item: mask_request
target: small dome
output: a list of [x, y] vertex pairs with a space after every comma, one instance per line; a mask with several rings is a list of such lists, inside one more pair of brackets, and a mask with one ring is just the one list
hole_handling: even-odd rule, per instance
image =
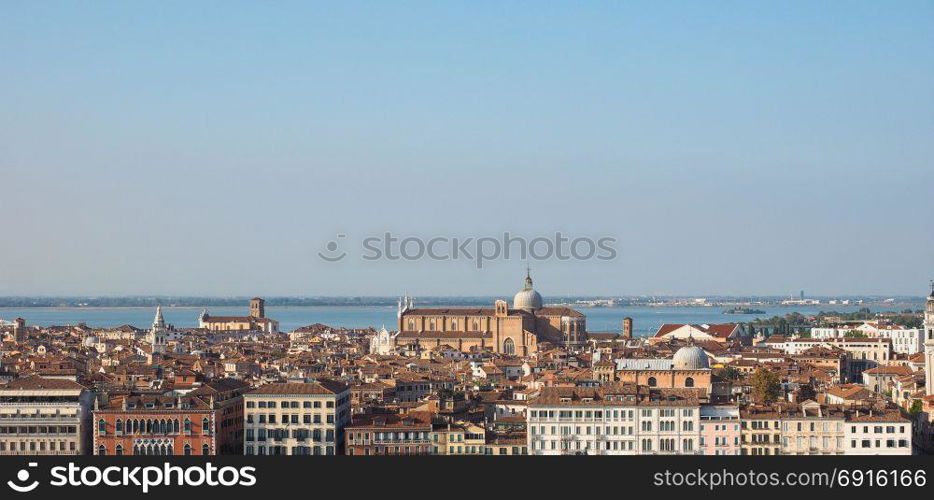
[[704, 350], [695, 346], [681, 347], [674, 355], [673, 360], [673, 368], [677, 370], [697, 370], [709, 368], [709, 360]]
[[519, 291], [514, 297], [513, 304], [513, 309], [520, 309], [529, 311], [533, 311], [542, 308], [543, 302], [541, 295], [536, 291], [534, 290], [532, 280], [529, 274], [527, 273], [524, 289]]

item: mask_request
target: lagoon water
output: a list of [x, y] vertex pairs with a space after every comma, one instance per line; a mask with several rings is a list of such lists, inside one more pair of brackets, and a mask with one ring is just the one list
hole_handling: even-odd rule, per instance
[[[592, 331], [619, 331], [623, 317], [633, 317], [635, 335], [642, 336], [653, 334], [662, 323], [692, 323], [696, 324], [752, 321], [756, 318], [764, 318], [796, 312], [808, 315], [822, 311], [855, 312], [860, 306], [819, 305], [821, 306], [757, 307], [766, 313], [761, 315], [741, 314], [722, 314], [723, 307], [609, 307], [579, 308], [587, 317], [587, 330]], [[155, 308], [127, 307], [100, 308], [96, 307], [56, 307], [12, 308], [0, 307], [0, 319], [10, 321], [17, 317], [23, 317], [29, 325], [74, 325], [82, 322], [92, 327], [111, 327], [129, 324], [139, 328], [148, 328], [153, 319]], [[306, 306], [280, 307], [266, 306], [266, 316], [280, 321], [280, 330], [287, 332], [302, 326], [316, 323], [353, 328], [385, 326], [392, 330], [396, 324], [396, 308], [391, 306]], [[196, 327], [202, 307], [163, 307], [165, 321], [180, 328]], [[247, 315], [247, 307], [215, 307], [208, 310], [213, 315]], [[888, 310], [872, 306], [873, 311]]]

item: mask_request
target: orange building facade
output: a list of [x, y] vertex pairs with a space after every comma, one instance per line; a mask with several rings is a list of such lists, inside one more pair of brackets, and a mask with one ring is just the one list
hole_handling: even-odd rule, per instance
[[178, 397], [146, 395], [122, 395], [112, 399], [103, 407], [98, 406], [93, 413], [92, 450], [95, 455], [216, 455], [220, 448], [215, 430], [216, 426], [216, 416], [211, 404], [197, 397], [190, 396]]

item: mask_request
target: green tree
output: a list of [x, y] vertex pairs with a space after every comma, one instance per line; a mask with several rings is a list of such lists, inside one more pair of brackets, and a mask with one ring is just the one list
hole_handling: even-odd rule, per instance
[[921, 400], [915, 398], [912, 403], [909, 409], [909, 413], [912, 417], [916, 417], [923, 409], [923, 404]]
[[812, 400], [816, 399], [816, 392], [814, 388], [811, 384], [804, 384], [800, 386], [799, 395], [800, 401], [808, 400]]
[[721, 371], [720, 374], [723, 378], [734, 381], [742, 377], [742, 373], [734, 367], [728, 366]]
[[776, 401], [781, 395], [781, 388], [779, 376], [772, 371], [759, 367], [752, 376], [751, 383], [752, 393], [752, 397], [755, 402], [765, 404], [770, 404]]

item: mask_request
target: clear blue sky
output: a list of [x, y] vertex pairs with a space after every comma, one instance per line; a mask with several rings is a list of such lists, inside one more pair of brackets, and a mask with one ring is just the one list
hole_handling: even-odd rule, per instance
[[525, 263], [513, 260], [476, 269], [471, 262], [322, 262], [315, 254], [338, 232], [352, 242], [386, 231], [424, 237], [553, 233], [618, 237], [619, 256], [614, 262], [533, 262], [536, 285], [546, 297], [564, 294], [789, 294], [925, 294], [934, 265], [934, 2], [311, 2], [58, 2], [6, 1], [0, 4], [0, 201], [3, 241], [0, 245], [0, 294], [159, 294], [264, 295], [511, 294], [521, 283]]

